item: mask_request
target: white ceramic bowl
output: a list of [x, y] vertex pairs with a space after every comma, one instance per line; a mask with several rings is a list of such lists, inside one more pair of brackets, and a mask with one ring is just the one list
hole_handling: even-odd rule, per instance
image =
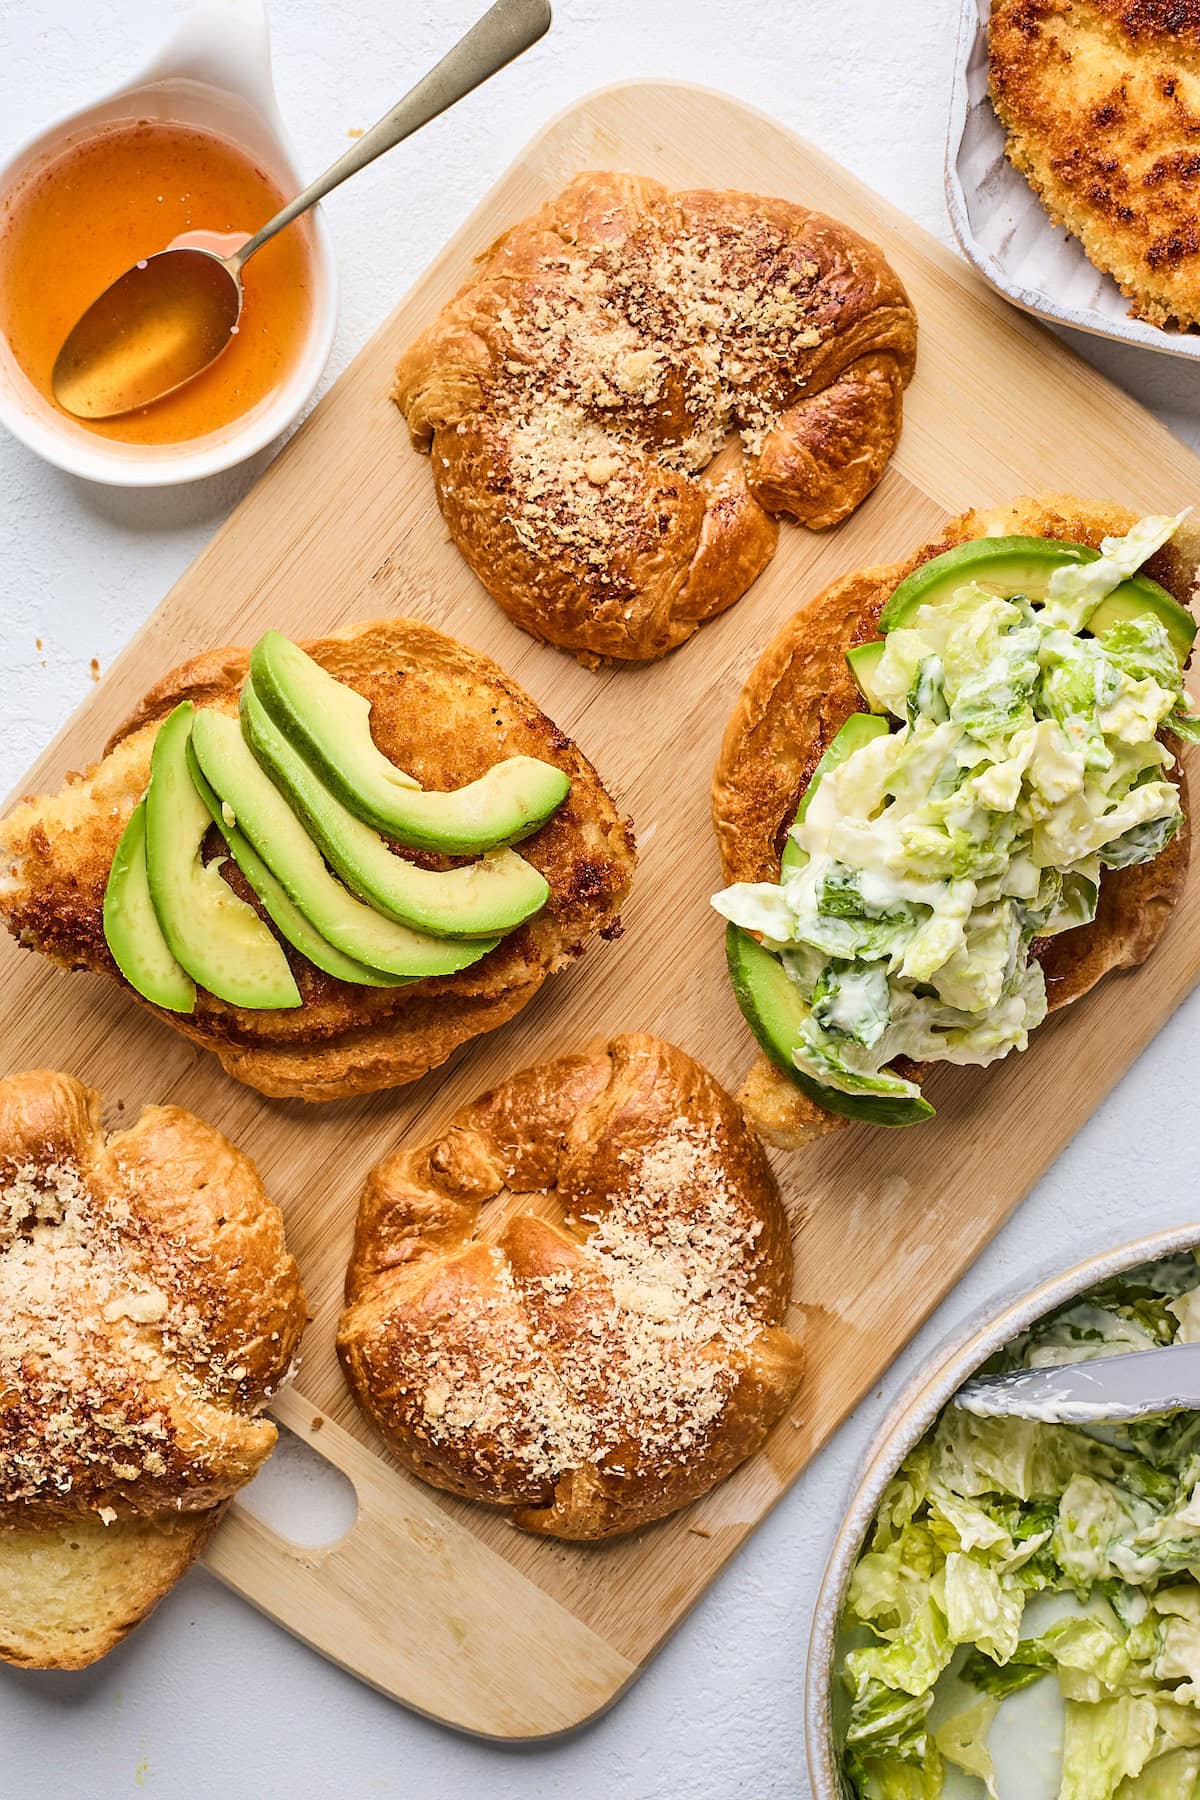
[[886, 1488], [907, 1454], [923, 1437], [954, 1393], [984, 1362], [1039, 1319], [1088, 1290], [1137, 1265], [1200, 1246], [1199, 1222], [1130, 1242], [1080, 1264], [1027, 1291], [1010, 1290], [987, 1305], [959, 1337], [938, 1354], [932, 1367], [917, 1375], [901, 1395], [868, 1452], [830, 1556], [818, 1596], [809, 1647], [805, 1692], [805, 1729], [807, 1756], [814, 1800], [851, 1800], [838, 1768], [832, 1712], [839, 1623], [850, 1576]]
[[[168, 120], [207, 129], [247, 149], [286, 195], [303, 186], [276, 103], [271, 76], [268, 26], [262, 0], [204, 0], [185, 19], [162, 51], [130, 84], [50, 127], [18, 149], [0, 169], [0, 193], [9, 193], [18, 182], [74, 141], [111, 122], [131, 118]], [[220, 430], [178, 445], [138, 445], [99, 436], [50, 406], [32, 387], [0, 337], [0, 422], [37, 454], [72, 474], [116, 486], [163, 486], [192, 480], [227, 469], [262, 449], [293, 423], [312, 395], [327, 362], [337, 321], [337, 279], [332, 247], [319, 210], [311, 214], [313, 289], [312, 314], [302, 352], [284, 381], [258, 405]]]

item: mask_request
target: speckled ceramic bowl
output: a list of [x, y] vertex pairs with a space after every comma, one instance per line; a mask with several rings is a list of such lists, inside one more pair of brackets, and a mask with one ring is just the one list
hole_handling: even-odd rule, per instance
[[869, 1450], [830, 1556], [818, 1596], [808, 1654], [805, 1699], [807, 1757], [814, 1800], [852, 1800], [838, 1767], [832, 1713], [838, 1627], [849, 1577], [887, 1485], [907, 1454], [926, 1433], [950, 1398], [976, 1369], [1040, 1318], [1084, 1292], [1137, 1265], [1200, 1246], [1199, 1221], [1124, 1244], [1025, 1290], [1010, 1289], [987, 1305], [966, 1328], [935, 1357], [933, 1368], [920, 1373], [905, 1389]]

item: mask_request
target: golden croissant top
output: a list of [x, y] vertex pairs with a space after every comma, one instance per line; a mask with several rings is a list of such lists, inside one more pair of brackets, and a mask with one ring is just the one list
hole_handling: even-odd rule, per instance
[[779, 512], [821, 529], [849, 515], [880, 478], [900, 431], [903, 390], [915, 365], [916, 319], [901, 283], [879, 249], [847, 226], [792, 202], [732, 191], [673, 192], [647, 177], [602, 172], [579, 174], [562, 193], [497, 239], [463, 289], [401, 358], [393, 390], [416, 444], [429, 450], [438, 500], [458, 546], [493, 597], [524, 628], [589, 660], [661, 656], [744, 593], [774, 553]]

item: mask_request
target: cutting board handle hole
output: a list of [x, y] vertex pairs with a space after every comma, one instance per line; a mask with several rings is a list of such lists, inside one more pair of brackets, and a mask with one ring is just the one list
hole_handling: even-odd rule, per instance
[[330, 1461], [281, 1423], [278, 1443], [261, 1470], [239, 1495], [239, 1504], [293, 1546], [308, 1549], [327, 1549], [346, 1537], [358, 1518], [358, 1497], [353, 1482]]

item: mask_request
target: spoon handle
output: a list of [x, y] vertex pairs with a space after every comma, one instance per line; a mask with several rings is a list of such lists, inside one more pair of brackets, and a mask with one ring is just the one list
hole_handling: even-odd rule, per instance
[[448, 109], [538, 41], [552, 22], [549, 0], [496, 0], [490, 8], [430, 72], [348, 150], [268, 222], [227, 261], [233, 273], [237, 272], [269, 239], [349, 177]]

